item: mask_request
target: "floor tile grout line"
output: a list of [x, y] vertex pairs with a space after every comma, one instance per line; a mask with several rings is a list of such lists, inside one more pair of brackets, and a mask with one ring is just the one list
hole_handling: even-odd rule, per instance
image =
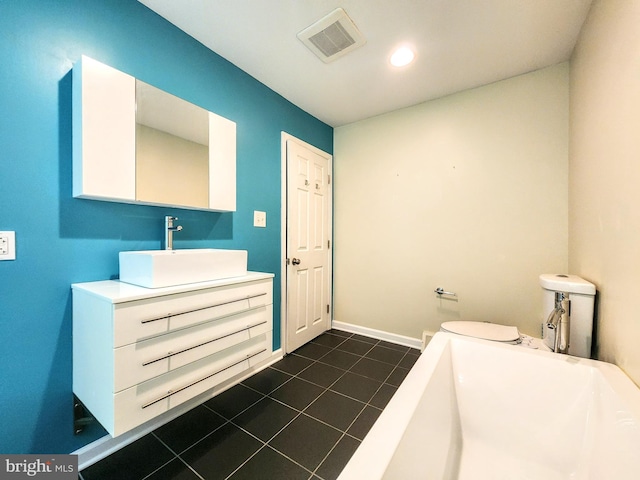
[[240, 425], [234, 422], [230, 422], [235, 426], [248, 434], [257, 439], [265, 444], [267, 444], [276, 436], [280, 433], [288, 426], [300, 416], [302, 412], [296, 410], [296, 415], [273, 435], [268, 439], [270, 440], [265, 441], [261, 439], [251, 432]]
[[[310, 359], [308, 360], [312, 360], [312, 363], [293, 376], [298, 377], [300, 380], [305, 381], [326, 390], [330, 390], [334, 393], [339, 394], [345, 397], [365, 404], [379, 410], [384, 410], [369, 403], [373, 398], [380, 390], [386, 382], [393, 372], [397, 367], [399, 363], [395, 365], [393, 370], [388, 374], [386, 378], [382, 381], [368, 377], [365, 375], [360, 374], [356, 372], [352, 372], [351, 369], [361, 360], [365, 358], [369, 360], [376, 361], [387, 364], [387, 365], [391, 365], [391, 364], [377, 360], [367, 357], [363, 354], [361, 355], [350, 352], [344, 352], [349, 353], [355, 356], [361, 357], [347, 370], [327, 363], [321, 362], [321, 358], [316, 360]], [[339, 379], [343, 377], [346, 373], [350, 373], [373, 381], [380, 382], [380, 386], [376, 390], [376, 391], [372, 396], [367, 402], [363, 402], [356, 398], [351, 397], [342, 393], [331, 389], [331, 388]], [[306, 379], [299, 377], [299, 374], [311, 367], [315, 363], [319, 363], [333, 367], [344, 371], [342, 375], [331, 384], [327, 387], [318, 384]], [[313, 400], [303, 411], [305, 410], [321, 396], [325, 393], [324, 391]], [[397, 390], [398, 386], [387, 384], [391, 387]], [[376, 344], [372, 344], [371, 348], [369, 351], [375, 347], [379, 342], [379, 340]], [[339, 347], [335, 347], [331, 351], [336, 349]], [[273, 393], [276, 389], [269, 393]], [[316, 418], [308, 414], [307, 414], [313, 418]], [[296, 354], [293, 351], [292, 354]], [[302, 358], [308, 358], [307, 356]], [[278, 400], [274, 398], [270, 397], [276, 400]], [[361, 411], [358, 415], [362, 413]], [[284, 405], [291, 406], [286, 404]], [[327, 352], [327, 354], [329, 353], [331, 352]], [[362, 342], [365, 343], [367, 342]], [[300, 356], [302, 355], [297, 355]]]
[[[261, 442], [266, 444], [265, 442], [233, 421], [234, 420], [248, 410], [266, 398], [277, 401], [282, 404], [298, 412], [294, 419], [298, 417], [303, 412], [291, 406], [274, 398], [246, 385], [243, 386], [260, 394], [262, 397], [232, 417], [228, 418], [218, 412], [208, 405], [202, 404], [207, 408], [217, 415], [218, 415], [225, 420], [225, 422], [180, 452], [181, 453], [175, 455], [181, 459], [180, 455], [191, 449], [229, 423], [247, 433]], [[284, 382], [278, 387], [272, 390], [273, 392], [292, 379], [289, 379], [285, 382]]]
[[[332, 348], [322, 343], [314, 342], [318, 337], [311, 340], [306, 344], [310, 343], [332, 349], [317, 359], [310, 358], [300, 354], [296, 354], [297, 355], [312, 360], [319, 361], [334, 350], [339, 350], [343, 352], [362, 357], [368, 358], [372, 360], [380, 361], [383, 363], [391, 364], [398, 366], [399, 362], [395, 363], [387, 362], [369, 357], [365, 357], [375, 347], [379, 346], [388, 350], [399, 351], [399, 350], [381, 345], [381, 340], [375, 339], [374, 343], [363, 341], [352, 337], [356, 334], [352, 334], [348, 337], [343, 337], [340, 335], [333, 334], [329, 331], [325, 331], [322, 335], [326, 334], [338, 337], [344, 338], [344, 340]], [[339, 348], [342, 345], [349, 339], [372, 346], [363, 354], [358, 354], [347, 350], [343, 350]], [[411, 348], [406, 346], [407, 350], [405, 356]], [[295, 351], [290, 353], [295, 354]], [[323, 363], [327, 362], [320, 362]]]
[[292, 380], [296, 375], [276, 369], [273, 370], [275, 370], [282, 373], [286, 373], [292, 378], [289, 378], [267, 393], [262, 392], [253, 387], [250, 386], [243, 383], [240, 383], [245, 387], [250, 389], [265, 396], [269, 395], [279, 388]]
[[[394, 365], [394, 367], [398, 367], [400, 363], [409, 352], [410, 351], [406, 351], [403, 355], [399, 360], [399, 361], [395, 362], [395, 363], [377, 359], [375, 358], [366, 356], [366, 354], [364, 356], [370, 360], [374, 360], [391, 365]], [[391, 349], [387, 347], [385, 347], [381, 345], [375, 345], [381, 347], [379, 348], [384, 348], [391, 351], [396, 352], [400, 352], [397, 350]], [[371, 351], [367, 352], [367, 353], [371, 353], [369, 352]]]
[[[258, 450], [251, 455], [226, 478], [228, 478], [236, 472], [263, 448], [267, 446], [279, 454], [283, 456], [299, 466], [309, 472], [311, 478], [315, 473], [289, 457], [268, 443], [284, 430], [289, 425], [303, 414], [307, 417], [319, 422], [341, 433], [341, 437], [338, 441], [342, 439], [347, 433], [305, 412], [305, 411], [327, 391], [329, 391], [329, 387], [324, 387], [313, 382], [300, 378], [300, 380], [310, 383], [323, 389], [321, 393], [308, 404], [304, 409], [300, 410], [277, 399], [270, 396], [270, 394], [265, 394], [256, 390], [249, 386], [242, 385], [261, 394], [262, 398], [253, 403], [237, 414], [230, 419], [228, 419], [208, 406], [205, 406], [226, 420], [226, 422], [181, 452], [183, 453], [192, 448], [226, 424], [231, 424], [257, 440], [263, 444]], [[268, 398], [296, 411], [297, 415], [287, 423], [266, 442], [239, 425], [233, 421], [240, 415], [265, 398]], [[289, 382], [299, 374], [296, 374], [274, 389], [269, 392], [272, 393], [279, 389], [280, 387]], [[181, 461], [186, 464], [193, 470], [193, 468], [185, 462], [179, 454], [175, 454]], [[348, 372], [346, 370], [342, 375], [331, 384], [332, 385]], [[353, 421], [366, 408], [366, 403]], [[316, 362], [312, 362], [311, 364], [300, 371], [301, 373]], [[351, 398], [338, 392], [333, 392], [349, 398]], [[320, 466], [326, 457], [325, 456], [316, 469]], [[361, 441], [350, 434], [349, 436], [359, 441]], [[330, 453], [335, 447], [337, 443], [331, 448]], [[288, 372], [284, 372], [290, 375], [292, 375]], [[361, 401], [353, 399], [361, 403]]]
[[[339, 394], [347, 398], [357, 401], [363, 405], [360, 411], [356, 414], [354, 418], [344, 431], [343, 430], [341, 436], [334, 445], [325, 456], [313, 472], [312, 474], [322, 478], [317, 472], [323, 464], [335, 449], [345, 436], [347, 436], [355, 440], [360, 444], [362, 440], [348, 433], [349, 430], [368, 406], [375, 408], [377, 408], [367, 402], [363, 402], [360, 400], [350, 397], [339, 392], [333, 392]], [[373, 398], [382, 387], [386, 383], [382, 382], [378, 388], [369, 401]], [[305, 412], [302, 412], [307, 415], [323, 423], [326, 423], [312, 416]], [[334, 428], [336, 428], [331, 425], [328, 425]], [[341, 431], [340, 429], [337, 430]]]
[[[337, 335], [332, 334], [327, 331], [325, 331], [325, 332], [317, 337], [316, 337], [308, 342], [307, 344], [310, 343], [332, 349], [324, 355], [326, 355], [330, 353], [334, 350], [339, 349], [337, 348], [348, 340], [352, 338], [353, 333], [351, 337], [344, 337]], [[332, 347], [330, 347], [327, 345], [313, 341], [315, 340], [321, 336], [326, 334], [326, 335], [330, 335], [344, 339], [342, 341], [336, 345]], [[376, 345], [378, 342], [380, 341], [376, 341]], [[290, 353], [296, 353], [294, 352], [296, 351], [292, 352]]]
[[252, 388], [245, 385], [242, 386], [249, 388], [259, 394], [263, 397], [255, 401], [241, 411], [229, 418], [228, 418], [220, 412], [217, 411], [212, 407], [203, 403], [204, 406], [228, 422], [230, 421], [250, 408], [262, 400], [267, 395]]
[[265, 444], [265, 447], [269, 448], [278, 454], [289, 460], [295, 464], [299, 466], [305, 470], [310, 473], [310, 476], [313, 476], [313, 472], [307, 467], [298, 462], [282, 452], [270, 444]]
[[[325, 456], [318, 465], [314, 471], [313, 474], [321, 478], [319, 474], [317, 474], [318, 469], [319, 469], [335, 449], [345, 436], [348, 436], [355, 439], [351, 434], [350, 436], [347, 432], [366, 408], [366, 403], [343, 432], [340, 430], [342, 434], [340, 438], [336, 442], [334, 445]], [[356, 439], [360, 444], [362, 440]]]
[[[357, 420], [367, 407], [370, 407], [380, 411], [380, 412], [384, 411], [384, 407], [382, 408], [376, 406], [370, 403], [370, 402], [375, 396], [385, 383], [382, 383], [378, 389], [370, 399], [366, 402], [349, 396], [337, 391], [331, 390], [330, 391], [362, 404], [364, 404], [362, 408], [354, 418], [347, 428], [343, 431], [332, 425], [328, 424], [322, 420], [315, 417], [306, 411], [302, 413], [322, 423], [324, 423], [359, 441], [363, 441], [357, 437], [353, 435], [348, 433], [349, 430]], [[390, 386], [396, 389], [397, 391], [397, 387]]]
[[[323, 463], [333, 451], [342, 439], [343, 438], [348, 435], [350, 437], [355, 439], [356, 441], [361, 442], [361, 440], [356, 438], [344, 431], [319, 419], [318, 419], [307, 413], [303, 411], [300, 415], [305, 415], [310, 418], [323, 424], [330, 428], [336, 430], [342, 434], [338, 439], [333, 446], [323, 458], [316, 467], [312, 473], [312, 476], [315, 475], [320, 478], [323, 479], [320, 475], [316, 473]], [[366, 406], [356, 415], [356, 419], [362, 412]], [[348, 428], [353, 424], [353, 420], [352, 422]]]
[[[331, 391], [337, 394], [339, 394], [345, 397], [365, 404], [365, 407], [370, 406], [379, 410], [384, 410], [380, 408], [373, 405], [369, 403], [382, 388], [385, 384], [396, 389], [399, 388], [384, 382], [379, 382], [378, 380], [374, 380], [380, 384], [376, 390], [370, 398], [365, 402], [362, 400], [350, 396], [338, 391], [332, 390]], [[355, 375], [359, 375], [352, 372], [347, 372]], [[372, 380], [368, 377], [363, 376], [361, 377], [366, 378]], [[358, 415], [360, 415], [361, 411]]]
[[[345, 369], [321, 362], [320, 359], [310, 359], [299, 354], [298, 356], [311, 360], [310, 364], [295, 374], [283, 371], [282, 372], [292, 376], [277, 387], [272, 390], [267, 394], [260, 392], [264, 397], [257, 401], [261, 401], [266, 397], [298, 412], [296, 416], [285, 425], [265, 442], [232, 421], [251, 406], [227, 421], [264, 444], [264, 445], [243, 462], [230, 476], [245, 464], [262, 449], [266, 446], [268, 446], [278, 453], [311, 473], [311, 477], [315, 475], [321, 478], [316, 472], [342, 439], [346, 436], [359, 442], [363, 441], [358, 438], [348, 433], [347, 432], [366, 408], [368, 406], [381, 410], [380, 408], [370, 404], [369, 402], [382, 387], [386, 383], [382, 381], [374, 394], [366, 403], [360, 400], [330, 389], [342, 377], [348, 372], [366, 378], [370, 378]], [[268, 443], [283, 431], [289, 425], [303, 414], [307, 417], [316, 421], [334, 430], [338, 431], [341, 435], [340, 437], [314, 470], [312, 472], [307, 468], [285, 455]], [[314, 416], [307, 412], [310, 406], [314, 404], [319, 398], [328, 391], [339, 395], [362, 404], [362, 407], [344, 431]], [[274, 392], [293, 379], [297, 378], [302, 381], [309, 383], [323, 389], [310, 403], [300, 410], [284, 402], [270, 396]], [[316, 363], [321, 363], [344, 371], [341, 375], [327, 387], [298, 376]], [[356, 363], [356, 364], [363, 358], [368, 358], [363, 355], [352, 354], [361, 358]], [[337, 349], [337, 346], [330, 350], [327, 354]], [[385, 382], [393, 371], [385, 378]], [[369, 351], [376, 346], [373, 344]], [[254, 402], [252, 406], [259, 402]], [[246, 385], [244, 387], [252, 388]], [[377, 382], [378, 380], [371, 379]]]
[[[265, 395], [270, 399], [301, 413], [305, 413], [309, 417], [319, 421], [334, 428], [335, 427], [312, 415], [305, 411], [325, 393], [329, 391], [364, 405], [363, 409], [357, 415], [354, 420], [354, 422], [357, 418], [367, 406], [381, 411], [385, 409], [369, 403], [386, 383], [353, 372], [344, 371], [344, 373], [329, 386], [327, 387], [302, 378], [299, 379], [306, 382], [323, 389], [323, 391], [319, 394], [306, 406], [301, 410], [281, 400], [271, 396], [269, 394]], [[332, 389], [330, 388], [337, 383], [346, 373], [350, 373], [380, 383], [380, 385], [370, 399], [365, 402], [361, 400]], [[386, 385], [397, 390], [397, 387], [389, 384]], [[271, 393], [275, 392], [277, 389], [276, 387]], [[343, 433], [347, 433], [345, 430]], [[339, 428], [338, 430], [342, 432]]]
[[[228, 480], [255, 456], [267, 446], [267, 444], [263, 442], [262, 444], [254, 453], [250, 455], [237, 467], [228, 475], [225, 478], [225, 480]], [[248, 433], [250, 432], [245, 432]]]
[[226, 480], [230, 479], [234, 474], [252, 458], [259, 453], [262, 449], [268, 448], [272, 450], [277, 454], [287, 459], [298, 466], [302, 468], [306, 471], [310, 473], [310, 479], [313, 475], [313, 472], [308, 468], [278, 450], [271, 445], [267, 443], [263, 443], [262, 447], [261, 447], [253, 454], [248, 457], [245, 462], [244, 462], [229, 475], [224, 479]]
[[[256, 450], [253, 454], [248, 457], [231, 473], [225, 478], [225, 480], [229, 479], [262, 450], [269, 448], [279, 455], [287, 459], [305, 470], [313, 475], [313, 473], [309, 469], [293, 459], [289, 457], [272, 446], [260, 440], [262, 442], [262, 446]], [[243, 429], [246, 433], [250, 433]], [[256, 437], [252, 435], [255, 439]]]
[[186, 448], [182, 450], [178, 456], [179, 457], [187, 451], [191, 449], [202, 442], [220, 429], [226, 425], [231, 423], [231, 421], [225, 418], [225, 422], [224, 423], [202, 437]]
[[[338, 394], [352, 400], [365, 404], [365, 406], [369, 406], [378, 410], [382, 410], [384, 409], [370, 403], [373, 398], [385, 384], [385, 383], [353, 372], [345, 371], [342, 375], [327, 387], [302, 378], [299, 379], [306, 382], [323, 389], [323, 391], [317, 396], [306, 406], [301, 410], [277, 398], [270, 396], [270, 394], [265, 396], [270, 399], [295, 410], [302, 413], [305, 413], [309, 416], [320, 421], [322, 421], [305, 412], [308, 407], [320, 398], [325, 392], [330, 391], [333, 393]], [[336, 390], [331, 389], [345, 374], [349, 373], [380, 383], [380, 385], [370, 399], [366, 402], [354, 397], [352, 397]], [[386, 383], [388, 386], [397, 390], [397, 387]], [[274, 389], [271, 393], [275, 392], [278, 389]]]
[[[170, 451], [170, 452], [174, 454], [174, 458], [173, 458], [167, 462], [161, 467], [157, 469], [153, 472], [146, 476], [141, 480], [143, 480], [149, 477], [167, 465], [174, 460], [177, 459], [185, 465], [201, 480], [205, 480], [196, 470], [177, 453], [152, 430], [152, 435]], [[183, 450], [183, 452], [187, 450], [192, 447], [188, 447], [187, 449]]]
[[[360, 356], [364, 357], [374, 349], [377, 345], [378, 344], [370, 344], [366, 342], [362, 342], [354, 339], [353, 341], [359, 342], [368, 345], [370, 345], [370, 348], [363, 354]], [[353, 353], [355, 352], [350, 352], [346, 350], [342, 350], [340, 351], [344, 351], [348, 353]], [[340, 347], [335, 347], [338, 348]]]
[[[291, 379], [274, 389], [268, 394], [264, 396], [268, 398], [296, 411], [298, 414], [292, 421], [301, 414], [306, 412], [305, 411], [325, 393], [329, 391], [330, 387], [347, 373], [347, 371], [343, 371], [345, 372], [328, 387], [318, 384], [306, 379], [300, 377], [298, 379], [302, 381], [318, 387], [322, 389], [320, 393], [302, 409], [297, 408], [289, 404], [284, 401], [277, 398], [271, 396], [271, 394], [278, 390], [281, 386], [290, 381]], [[314, 417], [312, 415], [306, 414], [309, 417], [322, 422], [321, 420]], [[297, 378], [298, 376], [297, 374], [291, 378]], [[331, 391], [334, 393], [338, 393], [340, 392], [335, 392]], [[348, 398], [346, 395], [342, 395]], [[333, 425], [332, 428], [336, 428]], [[234, 419], [238, 416], [236, 415]], [[231, 424], [233, 422], [230, 420]], [[303, 369], [300, 373], [302, 373]]]
[[269, 438], [266, 442], [258, 437], [254, 434], [243, 427], [233, 422], [228, 422], [252, 437], [262, 443], [262, 446], [256, 450], [253, 454], [246, 458], [244, 462], [233, 471], [227, 478], [231, 477], [235, 473], [260, 451], [267, 447], [271, 449], [278, 454], [286, 458], [313, 475], [313, 472], [303, 465], [288, 456], [273, 446], [269, 442], [272, 440], [294, 421], [302, 415], [302, 411], [296, 411], [298, 412], [296, 416], [285, 425], [276, 433]]
[[[197, 441], [189, 447], [183, 450], [180, 454], [176, 454], [177, 459], [178, 458], [197, 474], [200, 479], [205, 480], [198, 473], [180, 456], [184, 453], [208, 437], [223, 426], [229, 424], [241, 430], [262, 444], [262, 446], [244, 460], [227, 478], [231, 476], [261, 450], [265, 447], [269, 446], [271, 448], [279, 454], [284, 456], [309, 472], [310, 470], [292, 459], [283, 454], [252, 433], [231, 420], [227, 420], [224, 424], [214, 430], [201, 439]], [[297, 415], [272, 437], [268, 440], [270, 441], [293, 421], [303, 413], [298, 411]], [[234, 419], [249, 408], [265, 398], [271, 398], [264, 394], [262, 398], [238, 414], [233, 417]], [[165, 444], [170, 451], [174, 452], [172, 449]], [[158, 438], [163, 444], [165, 443]], [[165, 465], [169, 463], [168, 461]]]
[[408, 356], [412, 356], [410, 352], [411, 352], [412, 349], [410, 347], [409, 349], [403, 356], [398, 364], [399, 367], [400, 363]]
[[[229, 423], [238, 429], [242, 431], [251, 437], [254, 438], [263, 445], [246, 458], [244, 460], [237, 468], [226, 477], [224, 477], [228, 479], [247, 463], [250, 460], [254, 457], [263, 449], [268, 445], [268, 443], [290, 423], [301, 415], [299, 412], [295, 417], [274, 435], [268, 440], [266, 442], [243, 427], [235, 423], [231, 420], [229, 420]], [[232, 418], [237, 418], [239, 414], [238, 415]]]
[[[344, 376], [348, 373], [379, 382], [379, 381], [358, 373], [333, 365], [321, 362], [317, 360], [312, 363], [319, 363], [323, 365], [329, 366], [343, 371], [341, 375], [328, 386], [321, 385], [310, 380], [299, 376], [299, 374], [294, 375], [300, 380], [327, 390], [329, 389]], [[281, 387], [279, 387], [271, 391], [269, 395]], [[336, 391], [332, 390], [336, 393], [341, 393]], [[304, 370], [300, 372], [301, 374]], [[311, 367], [312, 365], [308, 366]]]
[[320, 468], [327, 459], [336, 448], [342, 439], [343, 439], [347, 433], [343, 432], [341, 437], [340, 437], [329, 451], [314, 470], [312, 473], [318, 477], [322, 479], [324, 479], [324, 477], [322, 477], [317, 473]]
[[[362, 359], [366, 357], [354, 354], [349, 354], [352, 355], [359, 357], [359, 359], [352, 365], [347, 369], [346, 368], [347, 371], [351, 368]], [[321, 359], [318, 359], [317, 362], [322, 363], [326, 365], [332, 366], [335, 368], [337, 368], [345, 370], [344, 368], [336, 366], [326, 362], [322, 362]], [[349, 352], [345, 352], [341, 351], [343, 353], [347, 353]]]
[[[341, 336], [346, 338], [350, 338], [353, 337], [354, 333], [341, 330], [333, 328], [331, 328], [325, 332], [336, 336]], [[342, 335], [338, 333], [334, 333], [334, 331], [336, 332], [340, 332], [345, 334], [347, 335]]]
[[[318, 470], [337, 446], [346, 436], [358, 442], [363, 441], [348, 432], [368, 406], [381, 412], [386, 408], [386, 404], [381, 407], [371, 404], [371, 400], [382, 390], [384, 385], [395, 390], [400, 386], [387, 383], [395, 371], [399, 368], [409, 371], [413, 365], [406, 367], [399, 365], [410, 356], [419, 356], [420, 352], [409, 346], [400, 359], [395, 364], [367, 356], [378, 346], [387, 350], [402, 351], [385, 346], [380, 339], [369, 338], [375, 342], [365, 341], [355, 338], [355, 334], [342, 335], [329, 331], [323, 333], [343, 340], [333, 346], [317, 343], [312, 340], [309, 343], [328, 349], [324, 354], [317, 358], [310, 358], [294, 352], [290, 354], [309, 361], [309, 364], [294, 374], [277, 368], [272, 365], [268, 367], [285, 374], [290, 377], [276, 387], [265, 393], [241, 382], [243, 387], [259, 394], [259, 398], [239, 412], [228, 418], [204, 403], [205, 408], [219, 416], [224, 422], [203, 437], [184, 449], [178, 454], [159, 437], [155, 430], [150, 433], [175, 456], [143, 478], [148, 478], [177, 459], [185, 465], [200, 478], [202, 478], [181, 455], [194, 447], [226, 425], [230, 424], [257, 439], [262, 445], [239, 466], [233, 471], [231, 476], [259, 452], [268, 447], [276, 453], [286, 458], [310, 473], [310, 478], [317, 474]], [[315, 420], [341, 434], [337, 441], [313, 471], [292, 459], [275, 448], [268, 443], [303, 414], [308, 418]], [[265, 442], [261, 440], [234, 422], [236, 418], [266, 398], [279, 403], [297, 412], [295, 416]], [[328, 391], [359, 403], [362, 407], [344, 431], [310, 414], [307, 409]], [[297, 378], [321, 389], [320, 393], [301, 410], [270, 396], [274, 392], [293, 380]], [[366, 402], [333, 389], [342, 378], [348, 373], [380, 383], [373, 395]], [[325, 365], [341, 371], [340, 375], [327, 386], [321, 385], [299, 376], [316, 364]], [[352, 368], [364, 359], [393, 366], [392, 370], [383, 381], [352, 371]], [[335, 351], [354, 356], [358, 359], [346, 369], [320, 360]], [[347, 340], [352, 340], [370, 346], [364, 353], [357, 353], [342, 348], [349, 348], [344, 345]], [[83, 473], [79, 471], [79, 479], [84, 480]]]
[[[223, 426], [230, 424], [262, 443], [262, 446], [249, 456], [230, 474], [225, 478], [229, 479], [234, 474], [252, 458], [266, 447], [270, 448], [279, 455], [281, 455], [302, 468], [310, 474], [310, 478], [315, 475], [322, 479], [316, 472], [342, 439], [347, 436], [359, 442], [363, 441], [346, 432], [353, 424], [368, 405], [361, 401], [353, 399], [363, 404], [362, 408], [354, 418], [346, 430], [342, 430], [304, 411], [329, 389], [327, 388], [303, 410], [293, 409], [297, 412], [296, 416], [292, 419], [273, 435], [266, 442], [236, 423], [231, 420], [227, 420], [224, 424], [215, 429], [204, 437], [181, 451], [181, 453], [177, 453], [153, 432], [151, 432], [157, 440], [161, 442], [174, 456], [158, 468], [144, 477], [143, 480], [149, 477], [173, 461], [177, 459], [184, 464], [202, 480], [204, 480], [202, 476], [182, 457], [182, 454], [189, 450], [219, 429]], [[328, 427], [341, 433], [340, 437], [318, 465], [314, 471], [311, 470], [288, 456], [269, 443], [272, 440], [301, 415], [305, 416], [321, 423]], [[348, 398], [352, 398], [337, 392], [333, 392]], [[292, 407], [282, 402], [278, 402], [290, 408]], [[265, 398], [272, 398], [265, 395], [261, 401]], [[237, 418], [240, 414], [233, 417]]]
[[[337, 347], [332, 349], [324, 355], [316, 359], [309, 358], [299, 354], [297, 356], [305, 358], [312, 361], [323, 363], [324, 365], [328, 365], [335, 368], [341, 368], [321, 360], [334, 350], [338, 350], [347, 354], [357, 356], [355, 357], [360, 357], [354, 364], [350, 366], [347, 370], [351, 370], [355, 365], [365, 358], [372, 361], [383, 363], [386, 365], [392, 365], [395, 369], [400, 366], [400, 363], [404, 358], [408, 351], [398, 361], [394, 363], [388, 362], [374, 358], [365, 356], [374, 348], [377, 344], [371, 347], [365, 354], [359, 354], [347, 351], [348, 350], [341, 350]], [[303, 370], [305, 370], [311, 366], [310, 365]], [[295, 355], [295, 352], [290, 353]], [[302, 369], [299, 373], [302, 373]]]

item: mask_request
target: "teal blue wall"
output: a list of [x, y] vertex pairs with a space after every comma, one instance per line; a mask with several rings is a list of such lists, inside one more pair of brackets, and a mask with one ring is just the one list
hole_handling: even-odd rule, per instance
[[[249, 269], [276, 273], [274, 297], [279, 298], [281, 206], [280, 131], [287, 132], [331, 154], [333, 130], [197, 42], [134, 0], [0, 0], [0, 230], [16, 230], [17, 260], [0, 262], [0, 410], [2, 417], [0, 432], [0, 453], [69, 453], [105, 434], [98, 425], [75, 437], [72, 427], [71, 283], [114, 278], [118, 273], [118, 251], [161, 248], [164, 215], [177, 215], [184, 230], [175, 236], [175, 248], [236, 248], [249, 250]], [[214, 213], [73, 199], [71, 195], [71, 67], [83, 53], [237, 122], [237, 213]], [[267, 229], [252, 227], [253, 210], [267, 211]], [[274, 304], [274, 332], [279, 336], [279, 303]], [[273, 347], [281, 346], [277, 335]]]

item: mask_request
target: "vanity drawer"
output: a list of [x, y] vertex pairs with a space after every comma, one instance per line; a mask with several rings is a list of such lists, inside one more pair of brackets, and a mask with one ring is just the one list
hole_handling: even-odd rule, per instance
[[114, 364], [115, 370], [113, 391], [118, 392], [132, 386], [186, 365], [272, 330], [272, 305], [266, 305], [190, 327], [181, 329], [146, 340], [116, 348], [114, 352]]
[[184, 402], [189, 400], [228, 379], [241, 373], [258, 362], [267, 358], [271, 353], [271, 340], [272, 332], [268, 331], [246, 341], [162, 375], [122, 391], [113, 396], [114, 408], [114, 424], [109, 432], [115, 436], [131, 429]]
[[272, 283], [269, 279], [188, 292], [122, 303], [114, 306], [114, 346], [119, 347], [179, 329], [185, 328], [260, 306], [272, 304]]

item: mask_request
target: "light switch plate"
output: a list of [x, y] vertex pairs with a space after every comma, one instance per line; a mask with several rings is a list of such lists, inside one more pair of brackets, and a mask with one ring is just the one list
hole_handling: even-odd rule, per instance
[[266, 212], [260, 211], [254, 211], [254, 227], [266, 227]]
[[0, 231], [0, 261], [7, 260], [15, 260], [16, 256], [15, 241], [15, 231]]

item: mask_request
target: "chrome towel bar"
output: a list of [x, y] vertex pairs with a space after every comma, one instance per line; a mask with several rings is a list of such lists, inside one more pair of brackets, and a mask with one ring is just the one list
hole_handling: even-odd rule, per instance
[[437, 287], [434, 291], [436, 294], [441, 295], [448, 295], [457, 297], [457, 294], [453, 292], [450, 292], [446, 291], [441, 287]]

